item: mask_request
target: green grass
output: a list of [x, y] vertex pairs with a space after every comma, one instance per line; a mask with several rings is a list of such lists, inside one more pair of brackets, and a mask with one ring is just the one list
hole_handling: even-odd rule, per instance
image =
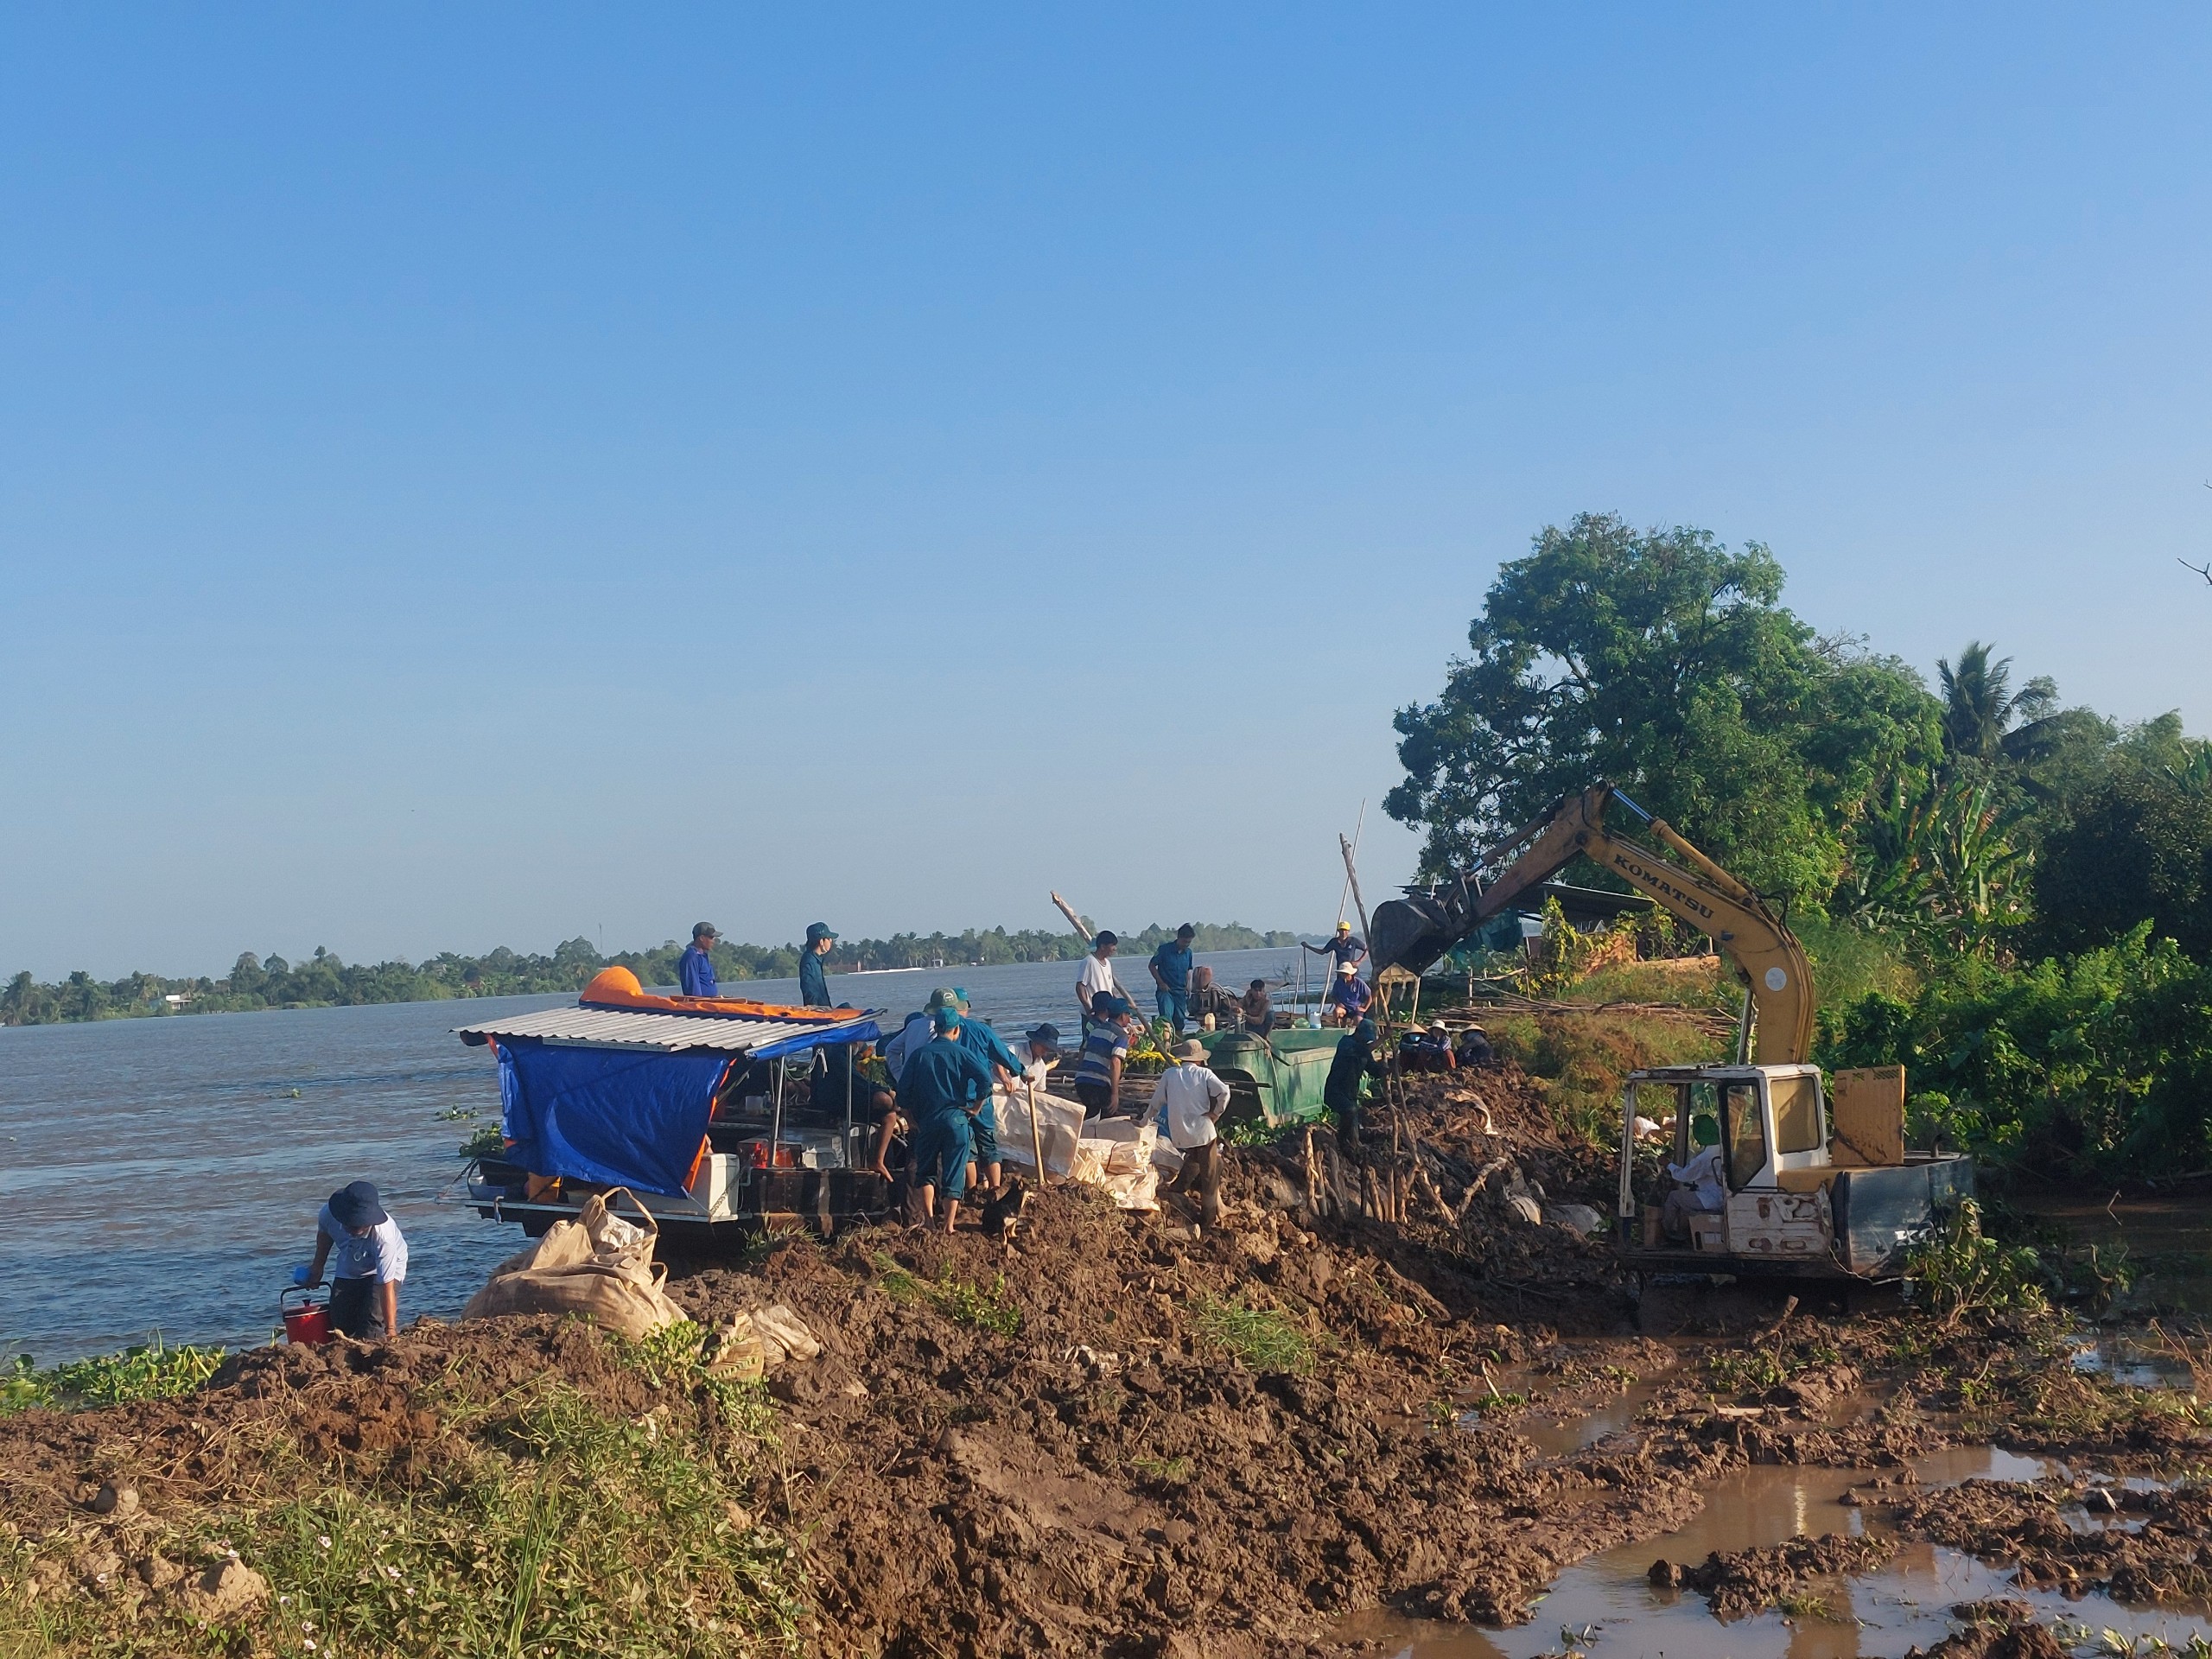
[[938, 1282], [926, 1281], [908, 1271], [886, 1253], [877, 1251], [869, 1258], [877, 1275], [874, 1282], [893, 1300], [906, 1305], [926, 1300], [949, 1319], [1007, 1337], [1014, 1336], [1021, 1325], [1022, 1313], [1007, 1293], [1002, 1273], [988, 1287], [957, 1278], [948, 1266]]
[[1528, 1396], [1523, 1393], [1510, 1390], [1499, 1391], [1493, 1386], [1489, 1393], [1474, 1396], [1466, 1402], [1460, 1409], [1478, 1414], [1484, 1414], [1493, 1411], [1509, 1411], [1528, 1405]]
[[1206, 1343], [1235, 1354], [1256, 1371], [1304, 1371], [1311, 1370], [1316, 1355], [1313, 1342], [1282, 1312], [1252, 1308], [1235, 1300], [1202, 1294], [1193, 1297], [1188, 1305], [1194, 1334]]
[[1794, 1591], [1783, 1594], [1775, 1605], [1786, 1616], [1802, 1620], [1809, 1619], [1823, 1622], [1840, 1622], [1838, 1614], [1827, 1597], [1808, 1591]]
[[898, 1264], [888, 1254], [878, 1251], [869, 1258], [877, 1274], [876, 1283], [892, 1300], [903, 1304], [911, 1304], [919, 1300], [923, 1293], [923, 1281]]
[[940, 1311], [951, 1320], [1010, 1338], [1018, 1332], [1023, 1315], [1007, 1295], [1003, 1274], [998, 1275], [988, 1287], [955, 1278], [949, 1273], [938, 1285], [930, 1287]]
[[326, 1650], [515, 1658], [544, 1652], [641, 1658], [661, 1653], [709, 1656], [800, 1650], [801, 1586], [781, 1540], [751, 1525], [732, 1474], [678, 1437], [603, 1414], [577, 1394], [556, 1385], [482, 1426], [493, 1446], [457, 1485], [425, 1501], [334, 1488], [254, 1516], [235, 1544], [283, 1599], [264, 1626], [279, 1651], [307, 1652], [301, 1638], [314, 1626]]
[[1159, 1484], [1179, 1485], [1187, 1484], [1193, 1469], [1192, 1459], [1179, 1456], [1166, 1459], [1140, 1457], [1132, 1460], [1130, 1467], [1141, 1477]]
[[763, 1384], [738, 1382], [715, 1374], [707, 1367], [705, 1350], [709, 1332], [690, 1320], [680, 1320], [642, 1338], [632, 1339], [609, 1332], [605, 1338], [620, 1362], [644, 1374], [655, 1389], [703, 1391], [716, 1404], [723, 1421], [748, 1439], [769, 1446], [776, 1444], [772, 1408]]
[[[807, 1651], [805, 1582], [791, 1551], [744, 1507], [758, 1443], [654, 1414], [632, 1421], [606, 1412], [559, 1380], [548, 1377], [518, 1395], [468, 1408], [455, 1397], [438, 1407], [461, 1440], [436, 1478], [413, 1490], [335, 1479], [278, 1442], [257, 1459], [267, 1498], [162, 1516], [146, 1540], [174, 1562], [197, 1563], [231, 1549], [269, 1581], [270, 1604], [234, 1624], [203, 1629], [170, 1606], [149, 1601], [134, 1615], [125, 1598], [51, 1597], [30, 1604], [19, 1592], [30, 1560], [20, 1543], [0, 1560], [0, 1656], [92, 1652], [208, 1658], [251, 1651], [305, 1659], [354, 1654], [441, 1659], [536, 1659], [536, 1656], [604, 1656], [606, 1659], [734, 1659]], [[680, 1342], [632, 1357], [683, 1383]]]

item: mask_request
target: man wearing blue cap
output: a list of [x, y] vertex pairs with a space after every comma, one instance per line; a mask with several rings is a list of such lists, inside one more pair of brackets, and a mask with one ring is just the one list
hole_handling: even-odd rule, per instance
[[711, 923], [702, 921], [695, 925], [690, 945], [683, 952], [678, 961], [680, 992], [686, 996], [714, 999], [719, 995], [717, 977], [711, 959], [711, 951], [718, 938], [718, 931]]
[[967, 1184], [967, 1170], [972, 1150], [970, 1113], [979, 1103], [988, 1105], [994, 1080], [988, 1066], [959, 1041], [961, 1020], [957, 1003], [938, 1007], [931, 1017], [934, 1037], [907, 1061], [899, 1082], [897, 1102], [899, 1112], [912, 1127], [908, 1179], [918, 1218], [925, 1224], [935, 1217], [935, 1198], [940, 1188], [944, 1195], [944, 1230], [951, 1232]]
[[825, 960], [838, 938], [824, 922], [815, 922], [807, 927], [805, 945], [801, 957], [798, 973], [802, 1007], [832, 1007], [826, 982]]
[[397, 1332], [397, 1291], [408, 1271], [408, 1249], [399, 1230], [384, 1210], [375, 1185], [359, 1179], [332, 1194], [317, 1216], [317, 1240], [312, 1263], [294, 1271], [294, 1283], [305, 1288], [321, 1285], [327, 1264], [334, 1269], [327, 1317], [334, 1330], [357, 1339], [387, 1338]]
[[958, 1040], [983, 1064], [994, 1078], [994, 1090], [971, 1116], [970, 1131], [974, 1160], [982, 1175], [981, 1186], [995, 1195], [1001, 1186], [1001, 1166], [997, 1135], [996, 1092], [1010, 1088], [1014, 1077], [1022, 1071], [1022, 1063], [988, 1022], [972, 1015], [965, 988], [954, 988], [955, 1001], [960, 1021]]

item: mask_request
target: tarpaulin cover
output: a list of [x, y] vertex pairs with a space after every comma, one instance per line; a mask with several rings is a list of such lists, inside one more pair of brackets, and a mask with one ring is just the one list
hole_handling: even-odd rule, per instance
[[515, 1143], [506, 1156], [532, 1173], [624, 1185], [659, 1195], [682, 1195], [709, 1123], [713, 1091], [729, 1058], [715, 1053], [639, 1053], [508, 1039], [499, 1045], [505, 1137]]

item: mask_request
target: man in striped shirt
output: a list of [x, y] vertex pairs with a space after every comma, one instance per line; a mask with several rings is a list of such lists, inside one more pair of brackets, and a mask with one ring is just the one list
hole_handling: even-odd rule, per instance
[[1093, 997], [1091, 1024], [1084, 1036], [1074, 1081], [1076, 1093], [1088, 1116], [1110, 1116], [1116, 1110], [1124, 1063], [1129, 1048], [1131, 1005], [1125, 1000], [1102, 990]]

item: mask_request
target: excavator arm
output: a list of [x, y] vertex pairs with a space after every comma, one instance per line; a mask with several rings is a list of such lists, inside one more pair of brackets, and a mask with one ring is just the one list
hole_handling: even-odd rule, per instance
[[[1570, 798], [1484, 856], [1484, 868], [1521, 849], [1486, 887], [1465, 878], [1458, 891], [1441, 897], [1415, 893], [1384, 903], [1371, 918], [1375, 961], [1419, 973], [1497, 916], [1511, 909], [1578, 855], [1586, 856], [1697, 931], [1709, 935], [1746, 984], [1757, 1014], [1754, 1060], [1763, 1065], [1802, 1063], [1810, 1058], [1815, 1004], [1808, 964], [1797, 939], [1753, 890], [1724, 871], [1669, 827], [1608, 784]], [[1643, 845], [1607, 826], [1607, 812], [1617, 806], [1633, 817], [1657, 848]]]

